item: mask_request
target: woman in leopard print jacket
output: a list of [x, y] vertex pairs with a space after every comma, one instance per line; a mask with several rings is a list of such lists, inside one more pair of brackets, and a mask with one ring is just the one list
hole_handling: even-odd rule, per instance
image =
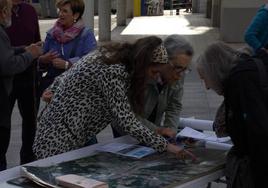
[[162, 136], [156, 134], [142, 125], [134, 114], [142, 114], [145, 84], [148, 78], [154, 78], [163, 82], [172, 83], [179, 79], [178, 69], [183, 67], [175, 67], [169, 63], [166, 50], [163, 45], [161, 39], [154, 36], [139, 39], [133, 44], [111, 44], [101, 47], [83, 58], [75, 65], [56, 79], [49, 89], [53, 94], [51, 101], [40, 117], [33, 149], [37, 158], [43, 158], [62, 153], [83, 147], [90, 139], [97, 134], [112, 122], [120, 129], [134, 137], [140, 142], [144, 143], [160, 152], [167, 151], [172, 152], [179, 156], [184, 156], [187, 154], [194, 157], [191, 153], [167, 142]]

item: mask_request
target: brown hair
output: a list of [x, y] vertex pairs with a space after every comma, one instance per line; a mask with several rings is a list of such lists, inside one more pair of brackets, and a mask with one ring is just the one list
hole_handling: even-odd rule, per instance
[[147, 79], [147, 73], [149, 66], [153, 65], [151, 60], [152, 58], [152, 51], [162, 43], [161, 39], [155, 36], [148, 36], [150, 37], [145, 37], [137, 40], [135, 43], [131, 44], [127, 43], [121, 44], [109, 44], [103, 47], [110, 52], [115, 52], [113, 56], [105, 61], [106, 64], [114, 64], [121, 63], [125, 65], [127, 71], [130, 75], [130, 86], [128, 90], [128, 97], [131, 105], [134, 112], [138, 114], [142, 114], [144, 110], [144, 100], [145, 84]]
[[78, 21], [81, 17], [82, 17], [85, 9], [85, 5], [83, 0], [58, 0], [56, 3], [56, 7], [59, 8], [60, 8], [65, 5], [68, 4], [70, 4], [71, 9], [73, 13], [73, 14], [78, 13], [79, 13]]
[[2, 9], [8, 6], [8, 1], [6, 0], [0, 0], [0, 9], [2, 12]]

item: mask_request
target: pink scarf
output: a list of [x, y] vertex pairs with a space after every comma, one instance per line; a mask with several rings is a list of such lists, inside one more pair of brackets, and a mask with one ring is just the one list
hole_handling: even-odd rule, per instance
[[85, 26], [84, 22], [80, 19], [79, 21], [75, 23], [69, 28], [65, 30], [63, 30], [63, 28], [59, 21], [57, 19], [57, 21], [53, 27], [51, 31], [52, 36], [59, 42], [62, 43], [66, 43], [72, 40], [77, 37]]

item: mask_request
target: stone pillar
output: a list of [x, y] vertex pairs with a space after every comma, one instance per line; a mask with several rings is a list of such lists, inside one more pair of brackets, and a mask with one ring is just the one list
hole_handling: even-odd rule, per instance
[[84, 1], [85, 3], [85, 11], [83, 17], [84, 23], [85, 21], [86, 26], [90, 27], [93, 31], [94, 29], [94, 1], [92, 0], [88, 0]]
[[240, 42], [244, 42], [244, 34], [251, 21], [256, 14], [257, 10], [261, 7], [260, 6], [267, 2], [267, 0], [253, 0], [255, 1], [249, 0], [221, 0], [221, 5], [220, 26], [220, 39], [226, 42], [232, 42], [230, 43]]
[[125, 26], [126, 24], [126, 0], [117, 0], [117, 26]]
[[214, 0], [207, 0], [207, 4], [205, 5], [207, 5], [206, 10], [206, 18], [211, 18], [212, 10], [212, 1]]
[[98, 0], [98, 6], [99, 24], [99, 41], [103, 42], [106, 41], [110, 41], [111, 39], [111, 0]]
[[192, 0], [192, 12], [195, 13], [199, 13], [200, 10], [198, 9], [200, 9], [199, 4], [199, 0]]
[[212, 26], [215, 27], [220, 27], [220, 23], [221, 7], [221, 1], [219, 0], [212, 0], [212, 11], [211, 16]]
[[127, 18], [133, 18], [133, 8], [134, 4], [133, 6], [133, 0], [126, 0], [126, 14]]

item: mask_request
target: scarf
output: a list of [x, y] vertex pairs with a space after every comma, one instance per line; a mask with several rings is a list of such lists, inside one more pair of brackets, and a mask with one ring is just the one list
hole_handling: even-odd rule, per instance
[[84, 22], [81, 19], [75, 23], [69, 28], [65, 30], [63, 30], [63, 28], [61, 24], [58, 19], [57, 21], [51, 30], [51, 33], [53, 37], [54, 38], [59, 42], [63, 44], [68, 42], [72, 40], [77, 37], [84, 28], [85, 26]]

